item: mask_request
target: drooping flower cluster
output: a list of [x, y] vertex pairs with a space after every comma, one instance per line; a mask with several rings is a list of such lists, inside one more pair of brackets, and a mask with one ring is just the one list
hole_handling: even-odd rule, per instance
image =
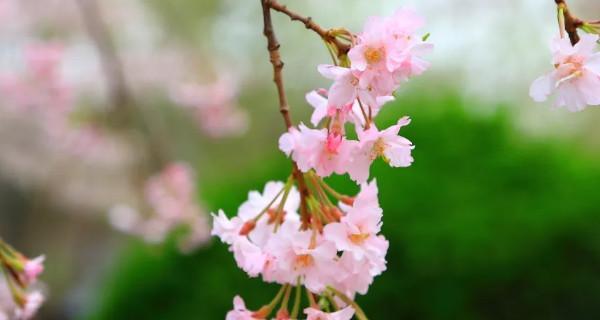
[[379, 233], [381, 226], [382, 210], [379, 206], [377, 196], [377, 187], [375, 182], [362, 185], [361, 190], [351, 205], [329, 206], [313, 203], [324, 219], [318, 223], [330, 222], [325, 226], [319, 225], [314, 229], [302, 230], [298, 212], [300, 201], [300, 195], [296, 189], [281, 182], [269, 182], [262, 193], [250, 192], [248, 201], [241, 205], [236, 217], [229, 220], [222, 210], [214, 218], [213, 234], [219, 236], [223, 242], [228, 244], [239, 267], [248, 273], [251, 277], [262, 276], [263, 281], [295, 285], [299, 279], [312, 292], [321, 293], [330, 285], [352, 297], [356, 293], [365, 294], [374, 277], [385, 271], [385, 255], [389, 244]]
[[556, 99], [555, 106], [564, 107], [571, 111], [580, 111], [587, 107], [600, 105], [600, 54], [597, 50], [599, 35], [583, 34], [579, 42], [573, 46], [568, 38], [562, 38], [558, 37], [554, 39], [551, 46], [553, 57], [552, 63], [555, 69], [550, 73], [535, 80], [530, 89], [530, 96], [537, 102], [546, 101], [552, 93], [556, 93]]
[[33, 259], [29, 259], [4, 242], [0, 238], [0, 275], [4, 281], [0, 281], [0, 319], [23, 320], [31, 319], [37, 312], [44, 301], [44, 296], [40, 290], [35, 288], [38, 284], [38, 277], [44, 270], [44, 255]]
[[[297, 163], [299, 167], [304, 173], [314, 169], [319, 176], [326, 177], [333, 173], [342, 174], [348, 173], [352, 179], [358, 183], [363, 183], [367, 181], [371, 164], [376, 158], [381, 157], [393, 167], [408, 167], [414, 161], [410, 153], [414, 147], [410, 141], [398, 135], [400, 129], [411, 121], [406, 117], [399, 120], [397, 124], [380, 131], [372, 121], [385, 103], [394, 99], [393, 93], [401, 84], [412, 76], [420, 74], [428, 68], [429, 63], [423, 60], [421, 55], [431, 50], [432, 46], [413, 34], [425, 22], [411, 10], [404, 9], [396, 12], [393, 16], [385, 18], [373, 17], [369, 19], [363, 32], [355, 38], [355, 44], [348, 53], [348, 62], [346, 66], [328, 65], [319, 66], [319, 73], [334, 82], [328, 90], [319, 90], [308, 93], [306, 99], [315, 108], [311, 120], [312, 124], [317, 126], [324, 121], [322, 128], [312, 129], [303, 125], [291, 129], [280, 138], [279, 144], [281, 149]], [[345, 128], [347, 123], [352, 123], [358, 136], [358, 141], [347, 139]]]
[[114, 207], [110, 212], [110, 218], [113, 225], [122, 231], [140, 236], [150, 243], [162, 242], [173, 230], [182, 227], [188, 228], [186, 235], [180, 240], [180, 249], [184, 252], [190, 252], [207, 242], [210, 236], [210, 229], [206, 218], [196, 200], [196, 190], [193, 170], [188, 165], [181, 163], [172, 163], [158, 174], [149, 178], [145, 185], [145, 199], [152, 213], [151, 217], [146, 218], [129, 206], [121, 205]]
[[[309, 319], [326, 319], [349, 320], [355, 315], [359, 319], [366, 319], [364, 313], [353, 300], [356, 294], [366, 294], [374, 278], [386, 270], [386, 255], [389, 243], [381, 233], [383, 211], [379, 204], [376, 180], [368, 182], [371, 163], [380, 157], [394, 167], [408, 167], [413, 161], [411, 154], [413, 146], [409, 140], [398, 135], [401, 128], [411, 123], [408, 117], [400, 118], [395, 125], [381, 130], [376, 127], [374, 119], [384, 104], [394, 99], [393, 93], [402, 83], [426, 70], [429, 65], [421, 56], [433, 47], [414, 34], [425, 22], [412, 11], [404, 9], [387, 18], [373, 17], [367, 23], [363, 32], [357, 36], [343, 29], [329, 30], [335, 39], [324, 39], [333, 53], [334, 65], [322, 65], [318, 67], [320, 73], [334, 82], [329, 89], [319, 89], [308, 93], [305, 98], [314, 109], [310, 122], [317, 128], [310, 128], [303, 124], [290, 129], [279, 138], [279, 148], [293, 160], [297, 168], [286, 182], [268, 182], [262, 193], [253, 190], [233, 218], [228, 218], [222, 210], [213, 215], [213, 235], [217, 235], [233, 254], [237, 265], [251, 277], [261, 277], [265, 282], [282, 284], [282, 288], [272, 302], [255, 311], [248, 310], [240, 297], [234, 298], [234, 309], [228, 313], [226, 319], [267, 319], [277, 305], [281, 305], [276, 314], [276, 319], [298, 319], [300, 299], [296, 299], [290, 315], [288, 311], [289, 297], [294, 286], [298, 298], [302, 286], [306, 288], [310, 306], [303, 310]], [[348, 174], [361, 188], [355, 197], [340, 194], [322, 179], [333, 174]], [[351, 140], [346, 134], [346, 127], [353, 127], [359, 140]], [[349, 48], [343, 53], [337, 41], [347, 41]], [[277, 61], [272, 61], [277, 75]], [[270, 41], [270, 50], [276, 46]], [[278, 54], [271, 52], [271, 59]], [[265, 34], [269, 38], [268, 25]]]
[[189, 110], [195, 118], [198, 125], [203, 132], [209, 136], [217, 138], [227, 136], [235, 136], [243, 134], [248, 129], [248, 116], [236, 103], [237, 98], [236, 82], [230, 77], [222, 76], [210, 85], [200, 85], [193, 83], [185, 83], [172, 90], [171, 95], [172, 100], [177, 104]]

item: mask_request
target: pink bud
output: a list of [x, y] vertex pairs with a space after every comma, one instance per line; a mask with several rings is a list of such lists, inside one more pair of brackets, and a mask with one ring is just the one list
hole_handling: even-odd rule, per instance
[[32, 283], [36, 281], [37, 281], [38, 276], [44, 271], [44, 268], [43, 263], [45, 259], [45, 256], [40, 256], [36, 258], [31, 260], [27, 260], [24, 267], [24, 272], [26, 280], [28, 283]]

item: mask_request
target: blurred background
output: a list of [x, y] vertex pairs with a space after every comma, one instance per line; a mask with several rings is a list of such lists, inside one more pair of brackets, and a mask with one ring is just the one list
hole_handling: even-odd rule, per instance
[[[291, 164], [277, 148], [277, 139], [283, 130], [263, 37], [259, 0], [0, 0], [0, 235], [29, 256], [47, 255], [44, 280], [48, 297], [38, 319], [223, 319], [235, 294], [241, 294], [252, 309], [269, 300], [277, 288], [249, 278], [238, 268], [224, 245], [208, 238], [208, 213], [222, 208], [232, 216], [251, 190], [261, 190], [268, 180], [285, 180]], [[578, 114], [531, 102], [527, 94], [531, 81], [551, 68], [548, 44], [557, 31], [553, 0], [478, 1], [474, 0], [284, 1], [292, 9], [315, 19], [322, 27], [345, 27], [358, 32], [369, 15], [388, 15], [401, 6], [412, 6], [429, 20], [426, 29], [436, 47], [429, 71], [400, 88], [397, 99], [378, 119], [383, 126], [406, 114], [414, 119], [403, 135], [416, 144], [414, 166], [396, 170], [377, 162], [373, 175], [379, 184], [384, 215], [384, 233], [389, 240], [388, 271], [375, 280], [368, 295], [357, 298], [371, 319], [600, 319], [600, 110], [594, 107]], [[304, 101], [305, 92], [328, 84], [316, 71], [316, 65], [330, 61], [322, 41], [299, 25], [276, 13], [275, 22], [286, 67], [284, 72], [294, 120], [308, 122], [311, 109]], [[152, 181], [181, 187], [194, 204], [188, 214], [164, 219], [153, 200], [162, 196], [153, 191]], [[583, 19], [600, 19], [600, 2], [571, 0], [571, 9]], [[344, 177], [334, 177], [330, 183], [349, 193], [357, 188]]]

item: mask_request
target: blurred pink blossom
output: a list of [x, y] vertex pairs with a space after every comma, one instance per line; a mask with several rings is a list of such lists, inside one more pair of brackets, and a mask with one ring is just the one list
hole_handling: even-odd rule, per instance
[[110, 220], [114, 227], [122, 231], [143, 237], [147, 242], [156, 243], [164, 241], [168, 234], [175, 229], [184, 226], [188, 228], [186, 236], [179, 241], [180, 249], [184, 252], [191, 252], [207, 242], [210, 237], [210, 228], [206, 217], [196, 200], [196, 190], [193, 170], [188, 165], [181, 163], [172, 163], [161, 172], [149, 178], [145, 185], [145, 200], [152, 214], [145, 219], [136, 209], [121, 205], [113, 207], [110, 213]]
[[206, 85], [201, 85], [193, 83], [185, 83], [176, 87], [171, 90], [171, 99], [177, 104], [187, 109], [193, 113], [199, 126], [203, 132], [212, 137], [218, 138], [228, 136], [237, 136], [245, 133], [248, 127], [248, 114], [237, 105], [238, 91], [237, 84], [231, 77], [222, 76], [216, 82]]

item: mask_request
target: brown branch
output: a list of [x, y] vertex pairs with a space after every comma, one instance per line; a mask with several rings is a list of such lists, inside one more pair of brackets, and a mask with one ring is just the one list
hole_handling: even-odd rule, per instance
[[566, 31], [572, 44], [573, 45], [577, 44], [580, 39], [577, 29], [583, 25], [583, 21], [575, 16], [571, 13], [565, 0], [555, 0], [556, 5], [563, 10], [565, 27], [565, 31]]
[[[279, 109], [287, 129], [292, 128], [292, 121], [289, 111], [289, 107], [285, 91], [282, 73], [284, 65], [282, 61], [279, 49], [280, 45], [274, 32], [271, 16], [270, 0], [261, 0], [264, 26], [263, 33], [267, 40], [267, 48], [269, 53], [270, 61], [273, 67], [273, 80], [276, 86], [279, 99]], [[293, 165], [293, 174], [298, 186], [301, 196], [301, 214], [304, 227], [309, 224], [308, 204], [306, 200], [309, 195], [309, 191], [306, 184], [303, 174], [299, 169], [296, 163], [292, 161]]]
[[314, 22], [311, 17], [305, 17], [298, 14], [288, 9], [287, 6], [281, 4], [276, 1], [278, 0], [267, 0], [267, 5], [274, 10], [284, 14], [288, 16], [292, 21], [298, 21], [304, 24], [306, 28], [311, 30], [318, 34], [324, 41], [334, 44], [338, 49], [338, 53], [341, 55], [346, 54], [350, 49], [350, 45], [341, 42], [328, 31], [330, 30], [326, 30]]
[[[137, 125], [142, 132], [141, 137], [143, 147], [147, 153], [150, 173], [162, 169], [169, 160], [167, 144], [152, 128], [150, 121], [138, 107], [134, 96], [129, 88], [125, 74], [123, 63], [119, 56], [108, 27], [103, 19], [97, 0], [75, 0], [79, 7], [83, 22], [98, 54], [107, 85], [110, 102], [115, 109], [110, 114], [109, 118], [121, 129], [127, 130], [133, 125]], [[139, 179], [145, 179], [148, 173], [142, 171]]]
[[75, 0], [79, 5], [85, 26], [99, 54], [102, 68], [106, 78], [110, 98], [115, 107], [126, 107], [130, 105], [132, 98], [126, 82], [123, 66], [122, 62], [119, 57], [106, 25], [99, 13], [99, 7], [95, 0]]

